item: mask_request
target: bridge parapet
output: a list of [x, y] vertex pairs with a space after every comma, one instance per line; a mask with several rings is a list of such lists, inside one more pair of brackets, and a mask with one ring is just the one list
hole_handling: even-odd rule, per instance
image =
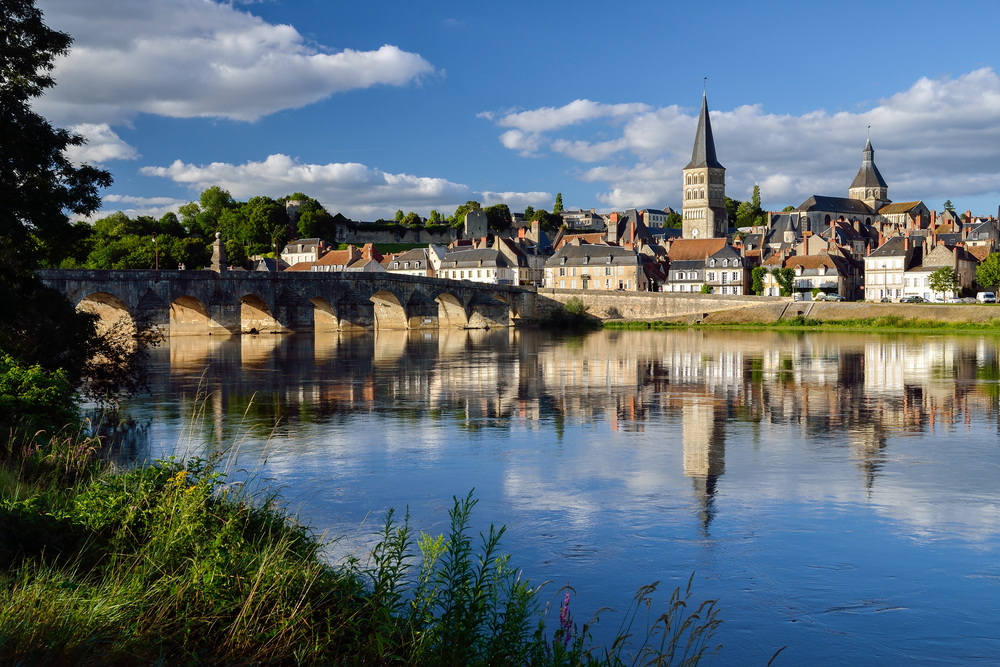
[[75, 305], [94, 303], [146, 321], [169, 334], [247, 333], [355, 329], [407, 329], [431, 327], [474, 328], [510, 325], [515, 319], [534, 316], [534, 288], [381, 273], [307, 272], [178, 271], [51, 269], [36, 272], [41, 282], [63, 293]]

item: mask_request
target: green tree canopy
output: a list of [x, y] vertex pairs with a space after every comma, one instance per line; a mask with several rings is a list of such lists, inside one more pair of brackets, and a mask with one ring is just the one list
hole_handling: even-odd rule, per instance
[[562, 193], [557, 193], [552, 211], [554, 213], [559, 213], [564, 210], [563, 205]]
[[737, 209], [736, 220], [736, 227], [746, 227], [754, 224], [755, 216], [753, 207], [750, 202], [742, 201]]
[[945, 266], [934, 271], [929, 278], [929, 286], [936, 292], [955, 292], [958, 288], [958, 283], [956, 275], [954, 271], [951, 267]]
[[450, 220], [454, 226], [458, 227], [464, 224], [465, 216], [470, 210], [481, 210], [481, 204], [476, 201], [470, 200], [459, 206], [450, 218]]
[[431, 209], [427, 222], [428, 225], [438, 225], [442, 223], [442, 218], [440, 214], [436, 209]]
[[764, 291], [764, 276], [767, 272], [766, 268], [759, 266], [752, 268], [751, 275], [752, 280], [751, 289], [755, 295], [762, 295]]
[[499, 232], [509, 229], [512, 223], [512, 217], [509, 208], [506, 204], [500, 203], [488, 207], [484, 209], [487, 215], [488, 227], [493, 230]]
[[529, 221], [534, 221], [534, 214], [535, 210], [531, 205], [525, 207], [523, 215], [524, 216], [524, 220]]
[[782, 209], [782, 212], [790, 212], [795, 210], [795, 206], [788, 205]]
[[979, 265], [976, 271], [977, 277], [977, 281], [981, 287], [995, 287], [1000, 286], [1000, 254], [996, 253], [990, 253]]
[[943, 206], [945, 210], [949, 211], [953, 211], [954, 210], [954, 206], [951, 200], [949, 199], [944, 202]]
[[665, 227], [672, 228], [683, 228], [683, 218], [681, 214], [677, 212], [671, 212], [667, 217], [665, 223]]

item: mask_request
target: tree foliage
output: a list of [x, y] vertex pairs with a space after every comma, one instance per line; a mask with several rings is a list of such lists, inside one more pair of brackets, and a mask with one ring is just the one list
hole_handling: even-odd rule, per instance
[[944, 202], [943, 207], [946, 211], [952, 211], [954, 210], [954, 206], [951, 200], [949, 199]]
[[671, 212], [667, 217], [664, 226], [670, 228], [683, 228], [683, 218], [681, 214], [676, 212]]
[[553, 206], [552, 213], [561, 213], [564, 209], [563, 204], [562, 193], [557, 193], [555, 200], [555, 202]]
[[779, 269], [775, 268], [771, 272], [779, 286], [780, 295], [786, 297], [791, 295], [794, 288], [794, 283], [795, 273], [793, 269], [789, 268], [785, 268]]
[[1000, 254], [996, 253], [990, 253], [979, 265], [976, 271], [977, 281], [981, 287], [993, 287], [1000, 286]]
[[489, 228], [497, 232], [501, 232], [510, 228], [512, 223], [512, 217], [509, 208], [506, 204], [501, 203], [490, 206], [485, 209]]
[[478, 201], [470, 200], [459, 206], [450, 218], [452, 225], [456, 227], [461, 227], [464, 223], [466, 214], [473, 210], [481, 210], [482, 206]]
[[755, 295], [763, 295], [764, 289], [764, 276], [767, 272], [766, 268], [759, 266], [755, 266], [751, 272], [751, 289]]
[[958, 288], [958, 282], [957, 277], [954, 271], [951, 267], [945, 266], [934, 271], [929, 278], [929, 286], [936, 292], [955, 292]]

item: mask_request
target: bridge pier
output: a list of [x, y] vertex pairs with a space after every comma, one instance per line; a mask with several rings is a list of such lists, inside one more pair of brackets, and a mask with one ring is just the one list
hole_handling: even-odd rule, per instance
[[535, 289], [392, 274], [294, 272], [280, 273], [189, 271], [159, 271], [40, 270], [37, 274], [43, 283], [64, 293], [76, 306], [97, 309], [107, 320], [127, 314], [171, 336], [220, 334], [348, 331], [355, 330], [407, 330], [488, 328], [506, 327], [526, 311], [525, 303], [534, 299]]

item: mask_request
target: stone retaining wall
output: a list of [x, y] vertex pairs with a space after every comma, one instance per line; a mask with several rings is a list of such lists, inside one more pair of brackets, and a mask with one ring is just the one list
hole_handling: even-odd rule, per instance
[[781, 307], [791, 302], [790, 298], [776, 297], [687, 294], [664, 292], [641, 292], [557, 289], [539, 288], [536, 299], [536, 314], [540, 317], [546, 316], [552, 309], [574, 297], [582, 299], [591, 315], [603, 319], [645, 320], [668, 319], [679, 317], [692, 317], [701, 318], [712, 312], [737, 310], [774, 305]]

